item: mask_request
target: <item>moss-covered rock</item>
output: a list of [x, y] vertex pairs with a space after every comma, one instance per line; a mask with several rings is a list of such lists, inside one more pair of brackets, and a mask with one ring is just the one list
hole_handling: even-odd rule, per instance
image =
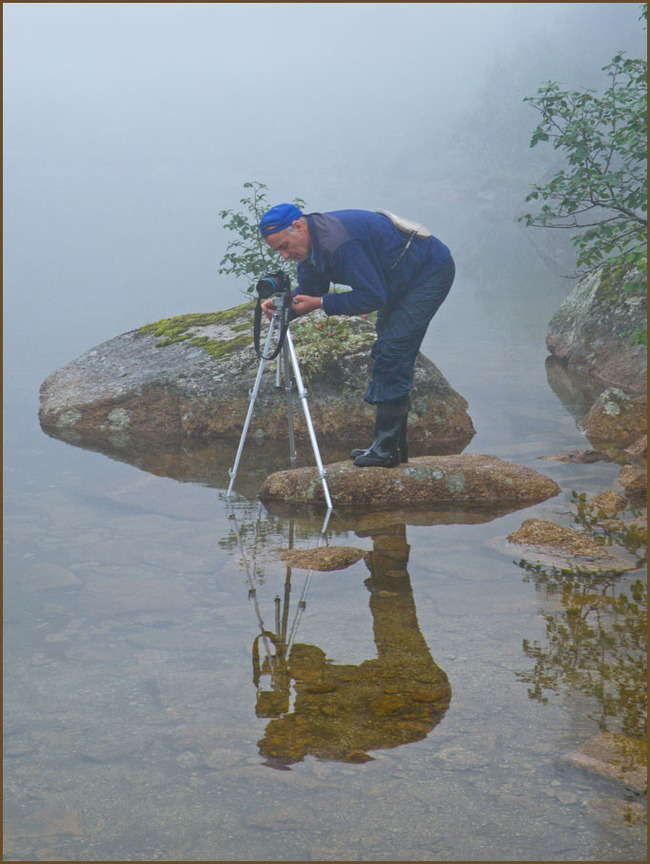
[[[41, 385], [39, 419], [44, 430], [71, 443], [99, 448], [109, 446], [125, 452], [144, 441], [167, 444], [190, 439], [201, 441], [240, 436], [250, 402], [250, 394], [260, 363], [253, 346], [253, 302], [220, 312], [189, 314], [159, 321], [121, 335], [97, 347], [53, 373]], [[336, 321], [317, 313], [291, 330], [307, 394], [311, 418], [318, 438], [352, 439], [359, 444], [371, 441], [375, 410], [363, 401], [370, 374], [370, 346], [374, 338], [373, 323], [360, 317]], [[475, 434], [465, 401], [450, 385], [430, 360], [419, 354], [412, 394], [413, 409], [409, 417], [410, 441], [428, 452], [451, 453], [461, 451]], [[276, 388], [276, 360], [268, 362], [260, 381], [250, 433], [257, 440], [280, 440], [288, 438], [287, 405], [285, 387]], [[296, 438], [308, 440], [308, 429], [295, 385], [291, 394]]]

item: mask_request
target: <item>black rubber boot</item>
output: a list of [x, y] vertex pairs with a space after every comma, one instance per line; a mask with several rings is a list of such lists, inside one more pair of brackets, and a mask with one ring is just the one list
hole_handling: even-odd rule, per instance
[[[398, 446], [399, 462], [404, 463], [408, 462], [407, 427], [407, 423], [408, 411], [410, 407], [410, 399], [407, 402], [407, 410], [403, 417], [398, 440]], [[357, 457], [368, 454], [374, 445], [374, 444], [367, 448], [354, 448], [349, 455], [350, 459], [355, 460]]]
[[405, 425], [409, 404], [408, 397], [378, 404], [375, 427], [375, 439], [371, 447], [354, 458], [354, 464], [358, 467], [393, 467], [399, 464], [400, 460], [399, 442], [401, 437], [405, 435]]
[[408, 409], [410, 406], [410, 402], [407, 407], [407, 413], [404, 414], [398, 440], [398, 447], [400, 462], [404, 463], [408, 462], [407, 428], [407, 423]]

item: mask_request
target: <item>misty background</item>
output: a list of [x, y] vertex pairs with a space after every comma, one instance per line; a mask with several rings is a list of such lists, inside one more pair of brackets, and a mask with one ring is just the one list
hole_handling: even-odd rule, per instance
[[[36, 411], [38, 383], [51, 372], [97, 344], [149, 322], [177, 314], [229, 308], [242, 302], [243, 281], [217, 274], [231, 234], [223, 230], [219, 210], [239, 207], [246, 180], [266, 182], [270, 204], [302, 197], [311, 211], [346, 208], [387, 209], [424, 223], [453, 249], [460, 278], [471, 277], [506, 308], [527, 304], [528, 258], [519, 277], [516, 249], [537, 243], [556, 270], [537, 274], [566, 295], [572, 286], [561, 277], [573, 264], [565, 237], [540, 238], [540, 231], [516, 224], [529, 186], [562, 161], [549, 147], [528, 148], [538, 114], [522, 100], [551, 78], [573, 89], [603, 85], [601, 69], [620, 48], [637, 57], [646, 55], [638, 3], [426, 4], [4, 3], [4, 369], [8, 394], [27, 391]], [[522, 294], [500, 292], [499, 282], [512, 267]], [[458, 291], [448, 315], [462, 316], [467, 299]]]

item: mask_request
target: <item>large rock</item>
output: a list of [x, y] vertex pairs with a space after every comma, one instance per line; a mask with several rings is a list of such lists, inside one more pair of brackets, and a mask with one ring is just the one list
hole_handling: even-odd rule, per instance
[[[326, 465], [326, 479], [334, 507], [361, 507], [379, 510], [405, 508], [486, 508], [495, 507], [516, 509], [538, 503], [559, 494], [561, 490], [553, 480], [531, 469], [487, 455], [468, 454], [420, 457], [393, 468], [358, 468], [349, 461]], [[264, 503], [278, 501], [292, 505], [321, 504], [325, 501], [318, 469], [308, 467], [273, 473], [262, 486], [259, 497]]]
[[[253, 302], [223, 312], [180, 316], [125, 333], [95, 348], [50, 375], [41, 386], [39, 418], [45, 432], [74, 444], [127, 450], [144, 442], [175, 443], [190, 439], [205, 441], [221, 437], [240, 437], [249, 405], [249, 396], [260, 362], [253, 348]], [[362, 400], [369, 379], [370, 347], [374, 338], [374, 327], [366, 318], [330, 319], [319, 313], [290, 327], [307, 393], [310, 413], [317, 436], [354, 440], [358, 445], [370, 442], [375, 410]], [[410, 442], [429, 453], [459, 453], [475, 434], [465, 401], [449, 384], [432, 362], [420, 354], [416, 364], [409, 428]], [[250, 431], [256, 440], [282, 439], [288, 436], [287, 410], [284, 391], [276, 389], [276, 361], [270, 361], [261, 380]], [[294, 389], [293, 397], [296, 438], [308, 439], [307, 425]]]
[[646, 326], [647, 307], [645, 294], [626, 294], [624, 290], [614, 285], [610, 268], [604, 267], [580, 280], [550, 321], [546, 341], [549, 351], [572, 368], [590, 374], [603, 383], [641, 393], [645, 392], [647, 384], [647, 354], [645, 345], [635, 343], [631, 335], [638, 329]]

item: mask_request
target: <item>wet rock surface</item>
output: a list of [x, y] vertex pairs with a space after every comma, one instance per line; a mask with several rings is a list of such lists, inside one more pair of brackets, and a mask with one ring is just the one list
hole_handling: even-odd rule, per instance
[[[486, 455], [477, 454], [419, 457], [394, 468], [358, 468], [349, 461], [326, 465], [327, 482], [335, 508], [368, 506], [380, 510], [400, 508], [431, 508], [458, 505], [480, 508], [509, 506], [514, 509], [543, 501], [558, 494], [560, 490], [553, 480], [529, 468]], [[281, 501], [287, 503], [324, 503], [322, 485], [316, 468], [302, 468], [293, 470], [277, 472], [269, 476], [260, 490], [260, 498], [265, 502]]]

